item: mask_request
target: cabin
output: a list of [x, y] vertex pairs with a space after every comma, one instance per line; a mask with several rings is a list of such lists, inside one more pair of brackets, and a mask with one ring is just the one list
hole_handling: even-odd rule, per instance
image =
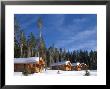
[[72, 70], [78, 70], [76, 71], [85, 70], [88, 68], [86, 64], [85, 63], [81, 63], [77, 62], [79, 63], [72, 63]]
[[40, 57], [41, 58], [37, 57], [31, 57], [27, 58], [14, 58], [14, 72], [22, 72], [26, 70], [27, 71], [29, 72], [27, 73], [35, 73], [42, 72], [44, 70], [45, 64], [44, 60]]
[[70, 61], [66, 61], [65, 64], [65, 68], [64, 66], [65, 70], [65, 71], [69, 71], [72, 70], [72, 65]]
[[88, 65], [84, 63], [79, 64], [81, 65], [81, 70], [87, 70], [88, 69]]
[[80, 63], [78, 62], [76, 63], [72, 63], [72, 70], [75, 70], [80, 71], [81, 69]]
[[51, 65], [50, 65], [52, 70], [61, 70], [68, 71], [72, 70], [72, 65], [70, 61], [61, 61], [63, 62], [54, 63]]

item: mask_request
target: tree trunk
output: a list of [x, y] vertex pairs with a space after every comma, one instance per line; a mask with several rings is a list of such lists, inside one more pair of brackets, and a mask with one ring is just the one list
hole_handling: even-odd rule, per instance
[[23, 55], [23, 44], [21, 44], [20, 49], [21, 53], [20, 57], [24, 56]]
[[30, 47], [28, 47], [28, 57], [30, 57], [31, 56]]
[[31, 56], [33, 56], [33, 50], [32, 48]]

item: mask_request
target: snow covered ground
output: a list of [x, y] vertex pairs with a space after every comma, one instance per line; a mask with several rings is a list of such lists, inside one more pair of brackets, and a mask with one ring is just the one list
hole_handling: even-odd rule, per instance
[[[27, 75], [30, 76], [42, 76], [53, 75], [58, 76], [56, 75], [61, 76], [84, 76], [85, 72], [85, 70], [77, 71], [65, 71], [59, 70], [60, 71], [58, 75], [58, 70], [46, 70], [46, 71], [41, 72], [43, 73], [36, 73]], [[90, 76], [97, 76], [97, 70], [89, 70], [90, 74]], [[22, 72], [14, 72], [14, 75], [17, 76], [25, 76], [21, 74], [23, 73]]]

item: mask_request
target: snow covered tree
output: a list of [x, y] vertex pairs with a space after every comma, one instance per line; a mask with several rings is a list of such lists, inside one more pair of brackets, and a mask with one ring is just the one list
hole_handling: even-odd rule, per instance
[[37, 51], [37, 46], [36, 48], [37, 44], [37, 41], [33, 33], [31, 32], [27, 42], [28, 44], [28, 57], [30, 57], [35, 56], [35, 55]]
[[27, 46], [26, 39], [25, 35], [23, 31], [19, 32], [21, 33], [20, 36], [20, 57], [26, 57], [25, 51]]
[[14, 57], [20, 57], [20, 32], [21, 28], [19, 23], [16, 18], [15, 16], [14, 18]]

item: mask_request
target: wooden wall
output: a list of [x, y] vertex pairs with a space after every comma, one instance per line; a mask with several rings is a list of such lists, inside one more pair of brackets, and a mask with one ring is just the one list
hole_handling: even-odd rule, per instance
[[45, 66], [45, 62], [42, 60], [40, 60], [40, 61], [33, 64], [34, 63], [22, 64], [20, 63], [14, 64], [14, 72], [22, 72], [26, 70], [30, 73], [34, 72], [38, 73], [36, 72], [42, 72]]

